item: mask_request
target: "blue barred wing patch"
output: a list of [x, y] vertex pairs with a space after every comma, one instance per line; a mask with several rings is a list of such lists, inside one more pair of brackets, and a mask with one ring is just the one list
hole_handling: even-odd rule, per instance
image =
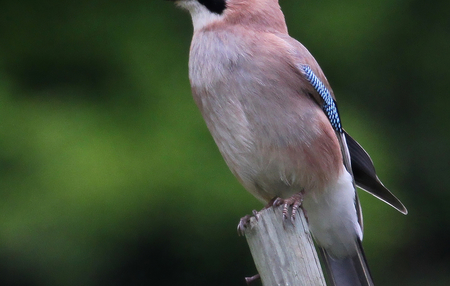
[[331, 95], [330, 91], [326, 88], [322, 81], [317, 77], [309, 66], [303, 64], [302, 69], [305, 74], [306, 78], [318, 93], [324, 101], [322, 108], [329, 120], [334, 130], [340, 133], [343, 132], [340, 118], [338, 110], [335, 101]]

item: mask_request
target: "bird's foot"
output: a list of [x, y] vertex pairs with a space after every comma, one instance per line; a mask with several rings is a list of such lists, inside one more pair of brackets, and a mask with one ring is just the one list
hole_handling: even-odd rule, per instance
[[251, 285], [254, 281], [256, 281], [260, 279], [260, 274], [257, 274], [251, 277], [245, 277], [245, 282], [246, 280], [247, 285]]
[[252, 213], [252, 215], [247, 215], [241, 218], [239, 223], [237, 227], [238, 235], [240, 236], [244, 236], [245, 234], [245, 229], [249, 226], [251, 217], [255, 217], [257, 221], [258, 219], [257, 214], [259, 213], [255, 210], [253, 210]]
[[289, 208], [291, 207], [292, 209], [290, 217], [291, 221], [293, 222], [295, 221], [295, 217], [297, 213], [299, 208], [301, 208], [303, 200], [303, 192], [301, 192], [294, 195], [287, 199], [278, 198], [273, 202], [273, 206], [276, 207], [283, 205], [283, 212], [282, 210], [283, 216], [284, 221], [288, 218]]

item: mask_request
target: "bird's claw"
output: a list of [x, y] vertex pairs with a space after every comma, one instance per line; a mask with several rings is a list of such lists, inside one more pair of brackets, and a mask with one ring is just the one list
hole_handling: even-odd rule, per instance
[[239, 223], [237, 227], [237, 231], [239, 236], [244, 236], [246, 228], [248, 227], [250, 223], [250, 219], [254, 216], [256, 220], [258, 220], [258, 216], [257, 218], [258, 213], [256, 210], [252, 210], [252, 215], [247, 215], [241, 218]]
[[303, 194], [304, 193], [300, 192], [287, 199], [278, 198], [273, 202], [273, 206], [277, 207], [283, 205], [283, 210], [282, 212], [284, 221], [285, 220], [287, 220], [289, 215], [289, 208], [291, 207], [292, 209], [290, 217], [291, 221], [294, 222], [297, 213], [299, 208], [301, 208], [303, 200]]

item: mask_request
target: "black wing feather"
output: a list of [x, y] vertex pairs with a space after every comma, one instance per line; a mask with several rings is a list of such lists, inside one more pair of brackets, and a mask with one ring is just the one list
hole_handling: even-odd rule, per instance
[[407, 210], [403, 204], [384, 186], [377, 176], [372, 160], [368, 154], [361, 146], [358, 142], [345, 132], [344, 131], [351, 160], [351, 164], [354, 177], [357, 186], [371, 194], [390, 205], [402, 213], [407, 215]]

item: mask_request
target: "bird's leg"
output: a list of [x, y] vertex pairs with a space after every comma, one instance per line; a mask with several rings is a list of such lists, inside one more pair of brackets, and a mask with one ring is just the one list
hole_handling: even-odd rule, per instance
[[250, 285], [255, 281], [260, 279], [260, 274], [257, 274], [251, 277], [245, 277], [245, 282], [246, 280], [247, 285]]
[[303, 200], [303, 194], [304, 196], [303, 190], [287, 199], [278, 198], [273, 202], [273, 206], [276, 207], [283, 205], [283, 212], [282, 210], [283, 215], [283, 219], [287, 220], [288, 216], [289, 208], [292, 207], [291, 216], [290, 215], [291, 221], [294, 221], [299, 208], [301, 208], [301, 207]]
[[244, 236], [245, 232], [245, 229], [249, 226], [251, 217], [255, 217], [257, 221], [258, 219], [257, 214], [259, 213], [255, 210], [253, 210], [252, 213], [252, 215], [247, 215], [241, 218], [239, 223], [237, 227], [238, 235], [240, 236]]

